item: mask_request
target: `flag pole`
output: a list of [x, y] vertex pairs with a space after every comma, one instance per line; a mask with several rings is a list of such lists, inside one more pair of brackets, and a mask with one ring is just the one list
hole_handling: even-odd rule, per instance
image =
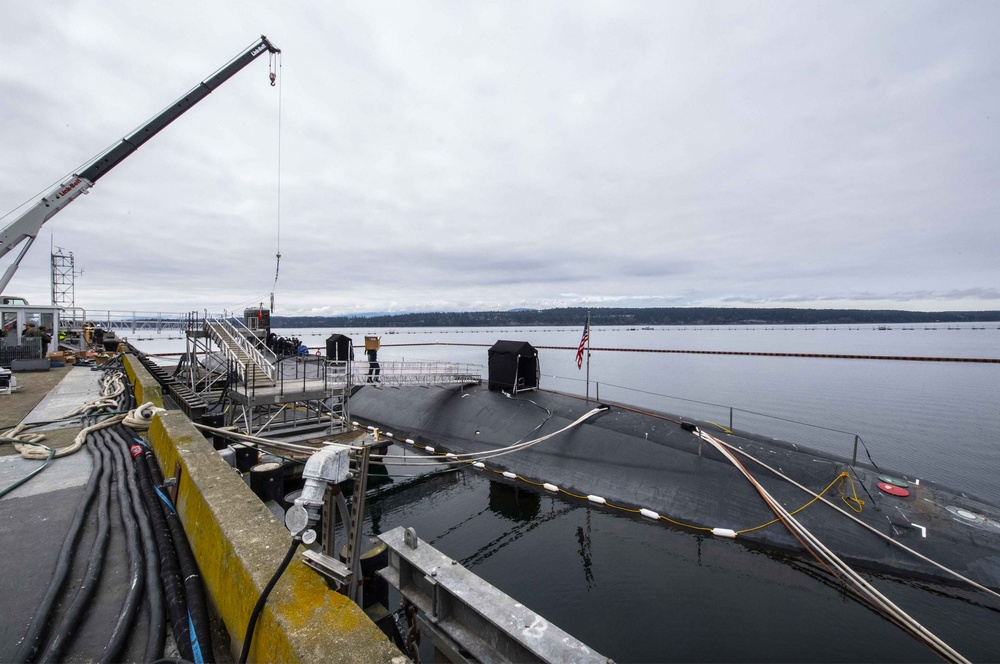
[[589, 384], [590, 362], [590, 357], [591, 353], [590, 348], [590, 311], [588, 308], [587, 316], [586, 329], [588, 333], [587, 338], [587, 350], [586, 357], [587, 361], [586, 382], [586, 401], [589, 402]]

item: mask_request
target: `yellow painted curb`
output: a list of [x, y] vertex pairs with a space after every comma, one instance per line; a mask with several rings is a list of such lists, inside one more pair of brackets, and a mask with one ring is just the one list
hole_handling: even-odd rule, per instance
[[133, 354], [125, 354], [123, 365], [127, 375], [133, 387], [137, 404], [152, 402], [155, 407], [164, 407], [161, 386], [142, 364], [137, 360]]
[[[219, 455], [182, 412], [172, 411], [156, 415], [149, 431], [150, 444], [166, 477], [173, 477], [177, 466], [180, 470], [176, 508], [186, 532], [211, 602], [230, 636], [234, 660], [238, 656], [250, 614], [260, 594], [280, 564], [291, 542], [290, 534], [250, 490], [239, 475]], [[304, 564], [299, 553], [271, 592], [257, 625], [249, 658], [250, 662], [403, 662], [407, 661], [357, 605], [330, 589], [319, 575]], [[156, 382], [136, 361], [131, 376]], [[146, 387], [147, 398], [154, 391]]]

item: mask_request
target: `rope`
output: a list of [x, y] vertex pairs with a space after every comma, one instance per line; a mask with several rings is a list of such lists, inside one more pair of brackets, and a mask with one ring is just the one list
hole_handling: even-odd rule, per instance
[[[889, 543], [906, 551], [919, 559], [932, 565], [952, 576], [969, 584], [973, 587], [1000, 599], [1000, 593], [993, 590], [941, 564], [883, 533], [824, 498], [820, 497], [821, 501]], [[814, 495], [811, 490], [785, 475], [775, 468], [744, 451], [725, 442], [718, 441], [728, 449], [747, 458], [782, 479], [805, 492]]]
[[948, 661], [964, 663], [968, 660], [891, 601], [843, 561], [800, 523], [759, 483], [729, 450], [725, 443], [708, 433], [699, 430], [695, 432], [701, 440], [709, 443], [737, 468], [759, 493], [766, 503], [807, 550], [836, 577], [861, 598], [867, 601], [893, 622], [905, 629]]
[[[148, 429], [154, 415], [165, 410], [154, 406], [152, 402], [148, 402], [127, 413], [117, 413], [92, 425], [82, 428], [70, 445], [57, 449], [52, 454], [50, 448], [38, 444], [46, 438], [43, 433], [26, 433], [25, 430], [45, 423], [20, 423], [8, 434], [8, 438], [13, 439], [13, 446], [25, 459], [42, 460], [64, 457], [76, 452], [82, 447], [90, 433], [122, 422], [135, 429]], [[63, 421], [75, 418], [89, 412], [117, 408], [118, 404], [117, 397], [125, 392], [124, 374], [120, 372], [106, 373], [103, 378], [102, 397], [72, 409], [54, 421]]]
[[128, 412], [123, 416], [122, 423], [130, 428], [140, 430], [145, 430], [149, 428], [152, 422], [154, 416], [158, 413], [166, 412], [165, 408], [156, 407], [152, 402], [148, 402]]
[[[852, 480], [846, 471], [838, 475], [822, 492], [814, 495], [813, 499], [808, 502], [804, 505], [789, 513], [794, 515], [799, 513], [815, 503], [829, 490], [839, 482], [841, 485], [841, 494], [843, 499], [850, 506], [849, 500], [856, 500], [860, 506], [863, 506], [863, 501], [857, 499], [856, 491]], [[743, 534], [755, 531], [761, 529], [778, 522], [781, 518], [776, 518], [766, 523], [753, 527], [734, 531], [738, 534]], [[854, 498], [849, 498], [843, 494], [843, 484], [845, 479], [851, 483], [852, 490], [854, 490]], [[854, 511], [861, 512], [860, 507]]]

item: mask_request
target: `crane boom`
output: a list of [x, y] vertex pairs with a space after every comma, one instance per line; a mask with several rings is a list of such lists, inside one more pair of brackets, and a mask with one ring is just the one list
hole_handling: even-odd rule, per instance
[[96, 181], [134, 152], [138, 148], [204, 98], [222, 84], [265, 52], [276, 54], [281, 52], [263, 34], [260, 39], [157, 115], [52, 189], [0, 231], [0, 259], [20, 244], [25, 242], [18, 255], [0, 278], [0, 294], [5, 289], [44, 223], [80, 195], [88, 193]]

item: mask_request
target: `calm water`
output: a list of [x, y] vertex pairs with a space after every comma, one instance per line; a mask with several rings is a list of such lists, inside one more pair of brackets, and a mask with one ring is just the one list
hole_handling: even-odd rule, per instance
[[[416, 479], [398, 478], [369, 503], [366, 528], [379, 533], [401, 524], [415, 527], [419, 536], [604, 654], [620, 661], [937, 661], [932, 653], [832, 584], [809, 563], [627, 517], [554, 496], [494, 483], [472, 472], [462, 471]], [[667, 354], [594, 351], [590, 365], [590, 395], [728, 423], [731, 405], [734, 426], [848, 454], [858, 433], [879, 465], [955, 486], [1000, 504], [1000, 409], [997, 402], [1000, 365]], [[962, 357], [1000, 357], [998, 324], [971, 326], [921, 325], [882, 331], [869, 326], [592, 329], [593, 348], [679, 349]], [[500, 338], [524, 340], [538, 346], [568, 346], [575, 350], [540, 350], [543, 387], [583, 394], [587, 385], [574, 360], [581, 329], [345, 330], [360, 348], [364, 334], [381, 334], [380, 360], [448, 360], [486, 365], [486, 348]], [[879, 589], [973, 661], [1000, 661], [995, 629], [1000, 622], [1000, 603], [977, 593], [875, 577]], [[278, 331], [319, 347], [333, 329]], [[149, 353], [180, 349], [182, 340], [133, 340]], [[847, 433], [807, 427], [797, 421]], [[481, 344], [485, 347], [460, 347], [447, 344]]]

